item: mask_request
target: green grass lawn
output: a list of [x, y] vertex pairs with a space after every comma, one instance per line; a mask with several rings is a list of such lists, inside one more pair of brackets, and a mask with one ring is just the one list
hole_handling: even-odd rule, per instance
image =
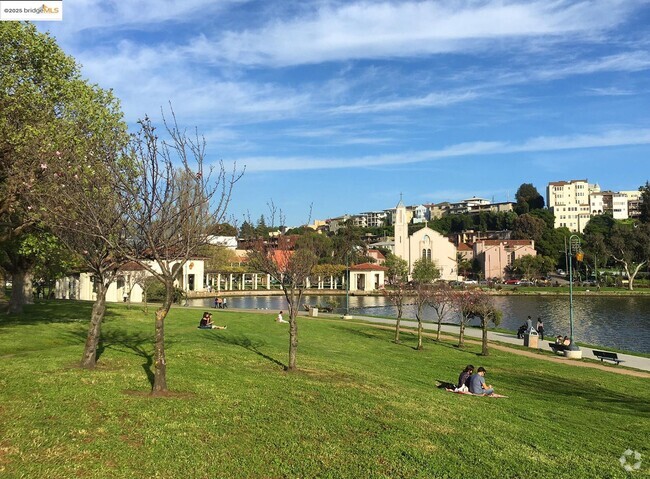
[[[169, 397], [149, 397], [152, 355], [153, 315], [119, 305], [110, 306], [104, 327], [98, 368], [93, 371], [78, 369], [90, 311], [89, 303], [52, 302], [31, 306], [21, 318], [0, 318], [0, 478], [144, 478], [299, 478], [441, 477], [556, 478], [647, 477], [650, 466], [650, 392], [647, 379], [538, 360], [494, 350], [489, 357], [478, 356], [479, 345], [460, 351], [451, 344], [426, 340], [424, 351], [414, 351], [415, 337], [404, 333], [402, 345], [391, 343], [393, 332], [337, 320], [299, 318], [299, 370], [291, 374], [284, 371], [288, 353], [288, 325], [274, 323], [274, 315], [216, 311], [215, 322], [229, 326], [225, 331], [198, 330], [199, 309], [173, 308], [166, 323]], [[487, 381], [509, 398], [497, 399], [450, 394], [435, 387], [436, 380], [454, 381], [467, 363], [488, 369]], [[627, 448], [641, 452], [644, 462], [640, 471], [627, 474], [618, 459]]]

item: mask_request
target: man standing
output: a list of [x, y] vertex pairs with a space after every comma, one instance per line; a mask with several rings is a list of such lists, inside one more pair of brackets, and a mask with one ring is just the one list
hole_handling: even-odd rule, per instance
[[491, 385], [486, 385], [484, 377], [486, 373], [486, 371], [483, 367], [479, 367], [476, 373], [471, 376], [469, 382], [469, 390], [472, 394], [479, 395], [491, 395], [495, 392]]

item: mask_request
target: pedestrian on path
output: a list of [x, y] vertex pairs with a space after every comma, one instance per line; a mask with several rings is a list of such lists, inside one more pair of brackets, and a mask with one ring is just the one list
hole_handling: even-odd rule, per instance
[[543, 341], [544, 339], [544, 326], [541, 317], [538, 317], [537, 320], [537, 324], [536, 328], [538, 333], [539, 333], [540, 340]]

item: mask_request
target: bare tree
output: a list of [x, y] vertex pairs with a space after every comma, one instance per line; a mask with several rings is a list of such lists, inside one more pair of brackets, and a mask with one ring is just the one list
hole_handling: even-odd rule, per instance
[[464, 347], [464, 342], [466, 325], [475, 317], [475, 313], [479, 309], [483, 292], [478, 289], [470, 289], [466, 290], [457, 290], [453, 292], [452, 297], [454, 308], [458, 311], [460, 318], [460, 330], [458, 346], [460, 348]]
[[405, 260], [391, 253], [389, 253], [383, 266], [388, 267], [387, 276], [388, 287], [382, 290], [382, 294], [396, 307], [397, 313], [394, 342], [399, 344], [400, 340], [400, 325], [403, 314], [403, 308], [409, 291], [408, 284], [408, 262]]
[[249, 264], [252, 269], [269, 275], [279, 282], [289, 306], [289, 361], [287, 371], [297, 370], [298, 327], [297, 322], [298, 311], [307, 282], [318, 260], [313, 250], [307, 247], [298, 247], [294, 250], [289, 250], [289, 241], [278, 241], [278, 247], [271, 246], [260, 238], [249, 251]]
[[436, 313], [437, 321], [437, 331], [436, 338], [439, 342], [441, 331], [441, 325], [444, 319], [448, 317], [453, 308], [453, 290], [447, 283], [441, 282], [437, 282], [434, 286], [429, 299], [429, 304]]
[[430, 304], [433, 292], [432, 282], [440, 277], [440, 270], [430, 259], [422, 258], [414, 262], [412, 277], [414, 300], [416, 308], [416, 318], [418, 322], [418, 340], [417, 349], [422, 351], [423, 347], [422, 340], [423, 326], [422, 322], [423, 318], [424, 306]]
[[233, 188], [244, 172], [237, 172], [236, 164], [229, 173], [221, 161], [216, 168], [204, 168], [206, 141], [196, 133], [192, 138], [186, 132], [179, 129], [173, 109], [172, 119], [169, 123], [163, 116], [163, 121], [170, 141], [161, 141], [155, 133], [156, 129], [149, 118], [141, 119], [139, 132], [133, 137], [129, 152], [129, 161], [124, 163], [115, 173], [119, 183], [121, 206], [125, 219], [125, 245], [114, 244], [127, 258], [140, 264], [165, 286], [165, 297], [161, 306], [155, 313], [154, 379], [152, 395], [167, 392], [164, 321], [174, 300], [174, 286], [184, 265], [207, 242], [208, 232], [211, 227], [223, 221]]

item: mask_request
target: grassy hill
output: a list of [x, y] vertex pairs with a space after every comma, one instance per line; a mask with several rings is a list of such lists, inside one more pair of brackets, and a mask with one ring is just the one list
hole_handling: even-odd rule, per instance
[[[274, 315], [215, 311], [215, 323], [229, 326], [225, 331], [195, 329], [202, 312], [185, 308], [172, 309], [167, 324], [168, 398], [150, 398], [153, 319], [134, 307], [111, 306], [105, 326], [97, 371], [78, 369], [90, 310], [89, 303], [55, 302], [34, 305], [21, 317], [2, 317], [0, 326], [0, 477], [97, 478], [157, 477], [162, 478], [403, 477], [450, 478], [484, 477], [521, 478], [630, 477], [618, 461], [625, 449], [637, 450], [644, 456], [639, 478], [650, 472], [650, 392], [647, 379], [538, 360], [494, 350], [489, 357], [480, 357], [478, 345], [461, 351], [450, 344], [426, 340], [424, 351], [414, 351], [415, 339], [407, 333], [401, 345], [391, 343], [392, 333], [366, 325], [333, 320], [300, 318], [298, 372], [290, 375], [283, 370], [288, 354], [288, 325], [273, 322]], [[497, 399], [457, 395], [435, 388], [435, 380], [454, 381], [467, 363], [487, 368], [487, 382], [509, 398]]]

